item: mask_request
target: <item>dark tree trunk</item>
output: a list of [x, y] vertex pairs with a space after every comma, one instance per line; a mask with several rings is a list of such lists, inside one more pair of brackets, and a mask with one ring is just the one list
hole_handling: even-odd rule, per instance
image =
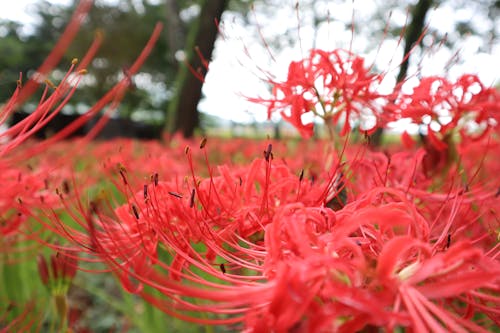
[[[204, 77], [207, 70], [199, 56], [195, 50], [196, 47], [206, 60], [210, 60], [214, 46], [218, 31], [215, 20], [219, 21], [228, 4], [228, 0], [206, 0], [202, 2], [200, 14], [197, 21], [189, 32], [188, 39], [186, 45], [187, 62], [190, 64], [191, 68]], [[173, 132], [181, 132], [184, 137], [191, 137], [199, 124], [199, 116], [197, 107], [202, 95], [202, 88], [203, 82], [189, 71], [188, 66], [180, 66], [176, 81], [177, 87], [177, 92], [176, 96], [169, 104], [168, 116], [174, 116], [175, 120], [173, 126]]]
[[424, 30], [426, 16], [434, 0], [419, 0], [415, 6], [412, 11], [412, 20], [406, 31], [404, 40], [405, 44], [404, 55], [409, 55], [402, 63], [397, 78], [398, 83], [402, 82], [406, 77], [409, 64], [410, 57], [410, 53], [416, 42], [419, 41]]
[[[411, 12], [412, 19], [407, 28], [404, 38], [404, 55], [405, 59], [401, 64], [397, 79], [398, 84], [406, 78], [412, 49], [417, 41], [419, 41], [424, 31], [425, 21], [426, 16], [434, 0], [419, 0]], [[370, 145], [373, 147], [379, 147], [381, 144], [383, 133], [383, 129], [378, 128], [370, 139]]]

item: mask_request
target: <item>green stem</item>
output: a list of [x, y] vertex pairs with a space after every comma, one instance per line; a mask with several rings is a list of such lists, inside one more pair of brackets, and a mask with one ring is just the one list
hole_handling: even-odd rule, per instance
[[58, 294], [53, 296], [54, 303], [55, 307], [55, 311], [58, 319], [59, 319], [59, 328], [60, 326], [59, 332], [63, 333], [67, 332], [68, 328], [68, 309], [67, 298], [65, 294], [61, 295]]

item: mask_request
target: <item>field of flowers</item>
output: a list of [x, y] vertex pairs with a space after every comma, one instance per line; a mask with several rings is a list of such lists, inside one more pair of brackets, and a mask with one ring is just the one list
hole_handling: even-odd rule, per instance
[[[46, 80], [37, 110], [27, 118], [1, 134], [0, 251], [0, 332], [46, 331], [59, 332], [113, 331], [288, 332], [497, 332], [500, 324], [500, 159], [500, 91], [482, 84], [476, 75], [464, 75], [453, 81], [443, 77], [423, 77], [409, 89], [404, 81], [383, 95], [377, 89], [385, 75], [373, 73], [361, 57], [345, 50], [312, 50], [305, 59], [291, 63], [286, 81], [271, 81], [273, 95], [252, 100], [267, 106], [269, 113], [279, 113], [297, 129], [304, 139], [268, 140], [165, 137], [163, 141], [142, 142], [131, 140], [91, 141], [106, 119], [84, 138], [62, 140], [102, 109], [111, 114], [132, 81], [127, 76], [74, 124], [44, 141], [31, 140], [32, 135], [54, 117], [77, 91], [77, 86], [100, 41], [98, 37], [86, 56], [73, 62], [65, 78], [56, 85]], [[404, 117], [423, 129], [419, 137], [404, 132], [397, 143], [375, 147], [370, 140], [372, 132]], [[42, 76], [52, 70], [75, 32], [88, 3], [83, 1], [60, 41], [38, 72]], [[40, 87], [39, 78], [23, 83], [20, 77], [17, 90], [0, 112], [0, 122], [5, 123], [12, 112]], [[315, 123], [304, 121], [306, 113], [325, 120], [329, 139], [312, 139]], [[131, 76], [136, 73], [158, 37], [160, 25], [129, 71]]]

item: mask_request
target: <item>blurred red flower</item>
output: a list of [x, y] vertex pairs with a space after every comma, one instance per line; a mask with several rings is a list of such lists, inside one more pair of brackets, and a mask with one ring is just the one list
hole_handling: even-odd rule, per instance
[[468, 74], [460, 76], [457, 80], [452, 81], [442, 77], [436, 76], [422, 78], [417, 85], [408, 93], [403, 92], [404, 85], [397, 89], [393, 98], [394, 103], [387, 105], [385, 109], [391, 116], [395, 120], [403, 118], [409, 118], [416, 124], [425, 125], [429, 143], [438, 151], [445, 150], [451, 137], [454, 133], [460, 133], [463, 139], [470, 137], [477, 137], [488, 132], [490, 128], [496, 127], [500, 119], [500, 95], [498, 90], [484, 85], [477, 75]]
[[382, 79], [382, 75], [370, 73], [370, 69], [366, 68], [364, 59], [347, 50], [339, 49], [328, 51], [313, 48], [306, 59], [290, 62], [286, 81], [282, 82], [274, 81], [270, 82], [273, 86], [273, 96], [270, 100], [260, 99], [250, 99], [256, 102], [267, 104], [269, 118], [273, 112], [279, 111], [282, 117], [298, 129], [301, 135], [306, 138], [312, 136], [314, 126], [313, 117], [305, 120], [304, 116], [315, 116], [322, 118], [327, 126], [342, 125], [341, 135], [347, 134], [356, 121], [362, 131], [371, 131], [376, 128], [380, 110], [379, 99], [383, 96], [375, 91]]

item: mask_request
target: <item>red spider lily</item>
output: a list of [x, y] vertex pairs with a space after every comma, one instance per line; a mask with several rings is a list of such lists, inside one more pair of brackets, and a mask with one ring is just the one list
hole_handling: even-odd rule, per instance
[[37, 260], [38, 271], [42, 282], [47, 288], [55, 304], [56, 314], [60, 322], [61, 328], [66, 327], [68, 319], [69, 309], [67, 298], [68, 291], [77, 270], [78, 262], [74, 256], [66, 251], [60, 251], [50, 256], [50, 264], [48, 264], [44, 256], [40, 254], [38, 255]]
[[[12, 97], [0, 111], [0, 123], [4, 123], [7, 119], [35, 90], [45, 80], [46, 85], [38, 105], [34, 112], [22, 121], [0, 134], [0, 169], [3, 188], [0, 198], [0, 251], [4, 255], [0, 265], [5, 276], [16, 274], [18, 269], [14, 266], [18, 264], [16, 254], [23, 253], [19, 260], [30, 259], [26, 251], [34, 247], [25, 240], [36, 240], [46, 245], [46, 230], [31, 223], [25, 223], [29, 217], [39, 218], [39, 208], [49, 206], [53, 209], [57, 209], [61, 206], [59, 198], [62, 194], [68, 195], [71, 190], [68, 181], [71, 172], [68, 161], [79, 153], [73, 147], [66, 150], [64, 155], [59, 155], [57, 159], [45, 160], [42, 154], [37, 159], [33, 157], [43, 152], [84, 124], [108, 104], [111, 111], [115, 109], [130, 84], [130, 78], [123, 79], [85, 114], [60, 132], [49, 139], [39, 142], [27, 142], [35, 133], [58, 114], [74, 94], [81, 78], [85, 71], [84, 67], [91, 61], [101, 41], [99, 34], [80, 63], [73, 61], [69, 70], [57, 86], [44, 78], [57, 64], [65, 50], [73, 38], [91, 5], [92, 1], [85, 0], [80, 2], [71, 21], [63, 33], [59, 42], [33, 77], [23, 86], [20, 78], [16, 89]], [[54, 299], [61, 325], [61, 332], [67, 321], [68, 307], [65, 294], [76, 271], [76, 257], [58, 254], [52, 257], [50, 269], [44, 259], [39, 261], [40, 273], [43, 282], [48, 285]], [[42, 323], [40, 312], [48, 310], [36, 307], [34, 301], [20, 307], [26, 300], [17, 300], [6, 309], [0, 306], [0, 332], [39, 330]], [[151, 50], [161, 30], [161, 25], [157, 25], [149, 42], [128, 72], [132, 75], [136, 73]], [[107, 120], [105, 116], [92, 133], [79, 142], [87, 142]], [[18, 281], [19, 285], [3, 287], [23, 290], [22, 281]], [[12, 301], [2, 295], [0, 303], [7, 304]], [[59, 248], [58, 244], [50, 246]]]
[[[499, 94], [496, 89], [486, 87], [477, 76], [468, 74], [460, 77], [454, 82], [441, 77], [428, 77], [421, 79], [418, 85], [414, 87], [411, 93], [403, 93], [399, 88], [395, 104], [386, 106], [386, 111], [393, 114], [395, 119], [410, 118], [415, 124], [426, 125], [429, 144], [439, 151], [445, 150], [449, 141], [454, 133], [460, 133], [463, 138], [485, 135], [491, 127], [495, 127], [498, 123], [498, 113], [500, 106]], [[479, 128], [470, 128], [474, 125]]]
[[[0, 134], [1, 143], [0, 148], [2, 183], [4, 187], [0, 204], [4, 213], [22, 203], [29, 205], [34, 202], [54, 199], [48, 191], [48, 176], [43, 172], [32, 172], [33, 166], [28, 166], [30, 170], [22, 168], [19, 164], [26, 161], [31, 155], [27, 153], [27, 145], [20, 150], [19, 146], [29, 138], [40, 128], [49, 122], [62, 108], [73, 94], [84, 72], [82, 68], [88, 64], [99, 45], [101, 38], [97, 38], [78, 67], [76, 65], [78, 61], [74, 61], [60, 84], [55, 88], [52, 83], [47, 84], [37, 109], [28, 117], [19, 123]], [[37, 75], [29, 80], [24, 87], [20, 78], [14, 94], [1, 110], [0, 123], [4, 123], [11, 114], [33, 93], [40, 83], [40, 78], [44, 77], [60, 60], [65, 50], [78, 31], [79, 27], [91, 5], [93, 1], [81, 1], [68, 25], [54, 49], [37, 71]], [[54, 88], [53, 92], [49, 94], [50, 88]]]
[[[27, 169], [22, 166], [33, 154], [28, 152], [29, 145], [20, 148], [21, 144], [31, 137], [35, 132], [49, 122], [62, 108], [73, 94], [84, 72], [83, 67], [89, 63], [100, 43], [100, 38], [97, 38], [78, 67], [76, 65], [78, 61], [74, 61], [58, 87], [54, 87], [52, 83], [47, 83], [38, 106], [34, 112], [24, 120], [0, 134], [0, 169], [3, 188], [0, 198], [1, 217], [0, 232], [2, 239], [2, 252], [11, 254], [16, 252], [14, 245], [23, 237], [19, 232], [23, 223], [30, 214], [26, 211], [45, 203], [57, 203], [56, 196], [49, 192], [48, 182], [50, 178], [46, 170], [34, 171], [31, 165]], [[84, 0], [80, 2], [71, 20], [54, 49], [37, 71], [36, 75], [23, 86], [21, 77], [18, 82], [17, 87], [11, 98], [2, 108], [0, 112], [0, 124], [5, 123], [8, 118], [36, 89], [45, 76], [60, 60], [65, 50], [77, 32], [93, 1]], [[53, 92], [49, 92], [51, 88], [55, 88]]]
[[[49, 205], [55, 210], [59, 204], [58, 195], [53, 190], [54, 183], [63, 190], [64, 184], [68, 184], [69, 174], [68, 170], [61, 166], [68, 165], [68, 160], [77, 155], [78, 151], [73, 149], [65, 152], [63, 160], [59, 159], [60, 164], [56, 165], [54, 160], [50, 161], [49, 165], [38, 166], [37, 171], [21, 169], [18, 164], [24, 163], [31, 157], [36, 155], [70, 134], [84, 124], [108, 104], [111, 104], [107, 112], [114, 111], [130, 83], [130, 78], [125, 78], [121, 81], [86, 113], [49, 139], [35, 144], [21, 146], [21, 144], [30, 138], [34, 133], [45, 125], [59, 113], [76, 91], [79, 81], [84, 72], [76, 67], [77, 61], [74, 61], [63, 79], [53, 92], [49, 93], [52, 84], [47, 84], [39, 104], [35, 111], [24, 120], [0, 134], [0, 138], [6, 139], [0, 146], [2, 177], [4, 188], [0, 200], [0, 208], [4, 209], [1, 217], [0, 231], [3, 236], [15, 234], [19, 229], [22, 220], [38, 207]], [[37, 80], [31, 79], [24, 88], [19, 84], [12, 98], [2, 110], [1, 118], [4, 122], [17, 106], [25, 100], [37, 85]], [[161, 25], [158, 24], [146, 46], [129, 70], [130, 75], [136, 73], [150, 52], [161, 31]], [[41, 66], [40, 73], [44, 73], [48, 65], [53, 66], [60, 55], [60, 44], [67, 45], [74, 34], [64, 33], [58, 47], [49, 57], [45, 64]], [[73, 31], [83, 18], [81, 17], [88, 9], [88, 2], [83, 0], [67, 29]], [[89, 64], [99, 45], [101, 38], [98, 36], [79, 66]], [[78, 144], [84, 144], [103, 126], [108, 118], [104, 116], [99, 123], [88, 136], [82, 139]], [[52, 172], [58, 168], [58, 173]], [[75, 75], [74, 70], [79, 70]], [[34, 169], [32, 164], [29, 168]]]
[[343, 123], [341, 135], [345, 135], [350, 131], [353, 121], [358, 121], [360, 129], [364, 131], [370, 131], [375, 129], [380, 111], [379, 100], [382, 95], [376, 92], [376, 88], [382, 79], [382, 75], [371, 74], [366, 67], [363, 58], [343, 49], [328, 51], [312, 49], [308, 58], [290, 63], [288, 71], [288, 76], [285, 82], [273, 82], [273, 98], [269, 100], [253, 99], [258, 102], [267, 104], [269, 118], [274, 111], [279, 111], [283, 118], [297, 128], [303, 137], [312, 137], [314, 124], [313, 122], [304, 123], [303, 115], [313, 115], [322, 118], [329, 127]]
[[[347, 332], [370, 325], [389, 327], [412, 325], [407, 313], [382, 310], [393, 307], [394, 293], [382, 294], [372, 282], [376, 277], [374, 270], [384, 249], [394, 237], [410, 236], [426, 244], [430, 242], [431, 227], [403, 191], [384, 188], [368, 189], [354, 201], [335, 213], [323, 205], [324, 182], [304, 182], [284, 165], [276, 162], [272, 163], [270, 150], [266, 150], [264, 159], [256, 160], [248, 167], [230, 168], [226, 166], [218, 167], [219, 176], [214, 176], [210, 166], [208, 171], [210, 178], [204, 180], [194, 175], [194, 167], [188, 150], [192, 172], [191, 179], [182, 178], [159, 182], [154, 178], [128, 200], [128, 204], [111, 211], [104, 206], [94, 206], [89, 213], [82, 207], [75, 217], [89, 232], [89, 236], [63, 226], [63, 232], [106, 261], [129, 291], [138, 293], [145, 299], [166, 312], [185, 319], [206, 323], [234, 323], [243, 321], [248, 328], [257, 331], [299, 329], [303, 331], [334, 329]], [[184, 311], [210, 312], [230, 317], [216, 319], [190, 318]], [[125, 169], [119, 169], [124, 194], [131, 191], [128, 173]], [[184, 296], [209, 301], [206, 305], [187, 301]], [[161, 296], [150, 293], [144, 284], [160, 292]], [[380, 203], [383, 194], [389, 198]], [[237, 291], [246, 297], [235, 297]], [[406, 181], [401, 186], [407, 190]]]
[[72, 280], [76, 274], [78, 263], [74, 257], [69, 254], [62, 252], [57, 252], [59, 253], [50, 256], [50, 268], [44, 256], [38, 255], [37, 262], [40, 277], [44, 285], [48, 287], [50, 291], [56, 294], [60, 294], [65, 295]]
[[[66, 252], [63, 258], [53, 257], [51, 266], [40, 259], [40, 274], [43, 282], [75, 275], [77, 256], [88, 264], [98, 261], [108, 265], [103, 271], [114, 273], [127, 291], [137, 294], [166, 313], [183, 319], [205, 324], [223, 324], [249, 332], [349, 332], [379, 328], [391, 331], [401, 328], [417, 332], [436, 331], [483, 331], [498, 325], [499, 306], [498, 222], [499, 184], [491, 179], [490, 170], [498, 170], [498, 163], [482, 156], [499, 149], [485, 137], [461, 142], [456, 152], [481, 151], [462, 157], [463, 164], [450, 166], [437, 183], [428, 177], [430, 146], [439, 151], [446, 151], [445, 132], [429, 136], [429, 146], [413, 151], [375, 153], [356, 146], [344, 148], [339, 158], [318, 154], [322, 147], [298, 146], [297, 155], [274, 160], [272, 144], [267, 145], [263, 158], [244, 164], [223, 164], [213, 169], [206, 154], [200, 158], [192, 157], [190, 149], [177, 149], [166, 158], [165, 147], [156, 143], [144, 146], [123, 140], [100, 146], [86, 146], [106, 170], [100, 175], [85, 175], [91, 179], [107, 179], [112, 171], [116, 189], [127, 202], [116, 206], [107, 193], [93, 196], [78, 175], [71, 176], [65, 171], [53, 178], [43, 160], [36, 164], [33, 173], [22, 179], [32, 185], [24, 192], [15, 187], [16, 172], [7, 173], [5, 204], [34, 217], [46, 231], [54, 232], [72, 242], [72, 246], [46, 245]], [[378, 117], [380, 95], [374, 91], [381, 78], [365, 70], [363, 59], [343, 50], [328, 52], [313, 49], [308, 59], [290, 64], [288, 82], [275, 84], [275, 98], [269, 102], [269, 112], [280, 111], [306, 136], [312, 135], [313, 123], [304, 123], [303, 114], [312, 113], [334, 124], [345, 123], [341, 134], [347, 134], [355, 117]], [[455, 104], [478, 115], [477, 122], [490, 121], [498, 105], [497, 92], [492, 89], [479, 96], [474, 78], [464, 76], [461, 84], [463, 98]], [[88, 117], [110, 103], [113, 110], [131, 81], [126, 78], [89, 111]], [[427, 87], [416, 89], [422, 104], [453, 105], [446, 96], [445, 80], [439, 79], [437, 96], [425, 96]], [[40, 145], [27, 146], [25, 157], [47, 148], [60, 149], [53, 144], [85, 120], [85, 115], [76, 123]], [[67, 86], [61, 84], [54, 94], [41, 102], [43, 112], [39, 115], [43, 122], [60, 100], [57, 95]], [[217, 151], [222, 155], [247, 155], [252, 145], [235, 142], [231, 148]], [[24, 217], [8, 211], [8, 216], [14, 223], [1, 231], [12, 234]], [[15, 129], [20, 137], [27, 138], [36, 121]], [[58, 214], [61, 207], [77, 226], [66, 224]], [[48, 220], [40, 217], [32, 208], [42, 206]], [[180, 165], [181, 154], [187, 154], [188, 166]], [[447, 129], [453, 131], [462, 124], [458, 121]], [[171, 145], [188, 143], [174, 138]], [[151, 41], [137, 63], [143, 61]], [[10, 156], [16, 152], [9, 148], [5, 154]], [[44, 205], [35, 203], [44, 197]], [[199, 149], [205, 149], [205, 139]]]
[[[227, 305], [216, 305], [214, 311], [221, 313], [233, 313], [232, 307], [237, 303], [231, 295], [242, 286], [245, 292], [255, 298], [259, 291], [272, 290], [268, 286], [255, 283], [262, 278], [262, 267], [258, 264], [264, 260], [263, 245], [263, 228], [272, 221], [275, 211], [288, 202], [299, 200], [312, 205], [321, 200], [311, 189], [311, 183], [302, 181], [283, 164], [271, 165], [271, 151], [267, 149], [265, 158], [254, 161], [250, 166], [232, 171], [227, 167], [219, 167], [219, 176], [200, 181], [193, 173], [191, 181], [176, 180], [165, 182], [152, 178], [151, 183], [144, 185], [142, 190], [129, 199], [129, 203], [111, 212], [105, 206], [93, 204], [90, 213], [81, 206], [72, 216], [90, 232], [90, 237], [59, 223], [54, 230], [79, 243], [90, 252], [99, 254], [109, 265], [129, 291], [138, 292], [146, 299], [168, 312], [188, 310], [213, 311], [213, 307], [196, 305], [178, 301], [168, 309], [162, 300], [142, 289], [142, 284], [153, 285], [162, 284], [161, 293], [173, 296], [174, 291], [182, 289], [184, 294], [214, 301], [219, 300]], [[120, 168], [119, 172], [123, 185], [123, 193], [129, 193], [130, 186], [126, 169]], [[195, 275], [193, 269], [203, 271], [215, 277], [219, 282], [211, 282]], [[241, 321], [241, 318], [229, 318], [224, 320], [206, 320], [213, 323]], [[199, 287], [187, 288], [183, 283], [186, 278]], [[199, 254], [196, 249], [198, 243], [206, 245], [206, 250]], [[248, 276], [238, 274], [239, 270], [254, 271]], [[241, 306], [249, 307], [248, 300], [241, 300]], [[171, 264], [162, 261], [166, 256], [172, 258]], [[213, 292], [203, 288], [218, 288]], [[187, 153], [192, 168], [191, 154]], [[163, 285], [165, 279], [171, 282]], [[324, 186], [318, 181], [317, 187]], [[323, 188], [318, 194], [323, 195]]]
[[[140, 68], [150, 53], [155, 43], [159, 36], [162, 29], [162, 25], [158, 23], [155, 27], [149, 40], [144, 48], [128, 71], [129, 76], [125, 77], [120, 81], [85, 113], [78, 118], [62, 130], [30, 150], [23, 152], [25, 159], [26, 155], [30, 156], [38, 153], [46, 149], [51, 145], [67, 136], [90, 120], [94, 116], [100, 112], [104, 107], [109, 106], [105, 114], [86, 136], [82, 140], [81, 144], [86, 143], [98, 133], [106, 123], [110, 115], [115, 111], [131, 83], [130, 79], [130, 75], [134, 75]], [[63, 105], [59, 105], [54, 112], [55, 114], [61, 110]], [[91, 49], [84, 59], [90, 62], [89, 56]], [[51, 119], [45, 119], [43, 122], [44, 124]], [[65, 104], [68, 100], [67, 96], [63, 102]], [[52, 113], [49, 118], [56, 116]]]
[[[118, 276], [124, 287], [167, 313], [183, 319], [208, 324], [226, 324], [256, 332], [296, 330], [350, 332], [376, 326], [392, 330], [399, 326], [416, 330], [466, 328], [479, 331], [481, 327], [490, 328], [497, 312], [490, 305], [498, 299], [496, 256], [499, 248], [495, 246], [498, 217], [492, 209], [498, 200], [495, 185], [485, 186], [474, 167], [460, 174], [469, 181], [467, 190], [456, 185], [458, 170], [453, 170], [440, 187], [428, 190], [432, 183], [423, 173], [421, 166], [425, 152], [422, 148], [413, 154], [404, 151], [390, 154], [346, 152], [345, 157], [350, 163], [341, 169], [348, 174], [342, 181], [349, 191], [347, 204], [335, 211], [327, 207], [325, 198], [337, 173], [321, 171], [315, 181], [310, 181], [278, 159], [274, 160], [269, 146], [264, 152], [264, 158], [255, 160], [250, 165], [207, 167], [207, 178], [199, 177], [196, 171], [203, 160], [192, 160], [191, 149], [187, 150], [189, 177], [183, 176], [181, 166], [168, 166], [175, 174], [160, 168], [161, 178], [153, 175], [148, 183], [135, 187], [131, 168], [115, 168], [118, 180], [117, 187], [128, 199], [126, 204], [114, 209], [103, 201], [95, 201], [89, 207], [76, 201], [73, 208], [70, 195], [61, 197], [68, 211], [86, 232], [70, 228], [53, 215], [56, 224], [46, 226], [76, 243], [79, 249], [98, 256]], [[473, 313], [488, 313], [483, 322], [466, 323]], [[472, 156], [470, 161], [464, 155], [464, 165], [477, 166], [478, 157]], [[136, 164], [144, 163], [151, 157], [146, 153]], [[477, 202], [485, 202], [486, 208], [476, 207]], [[200, 318], [198, 312], [213, 314]], [[117, 157], [110, 156], [110, 161], [119, 161]], [[472, 269], [474, 261], [480, 266]], [[493, 162], [486, 158], [484, 165]]]
[[[10, 100], [5, 104], [0, 113], [0, 123], [4, 123], [7, 119], [16, 109], [20, 105], [25, 102], [28, 97], [32, 95], [37, 88], [42, 82], [46, 82], [47, 84], [38, 107], [30, 116], [0, 135], [2, 139], [8, 138], [8, 141], [3, 143], [0, 149], [0, 156], [4, 156], [27, 139], [35, 132], [49, 122], [62, 108], [66, 104], [78, 85], [81, 75], [85, 73], [84, 69], [92, 59], [100, 44], [101, 39], [98, 35], [77, 68], [76, 66], [78, 61], [73, 61], [72, 65], [57, 88], [44, 77], [57, 65], [64, 53], [76, 34], [88, 11], [92, 5], [93, 1], [87, 0], [80, 2], [70, 22], [67, 26], [56, 45], [45, 61], [36, 72], [35, 76], [29, 79], [24, 87], [22, 83], [22, 76], [18, 81], [18, 85]], [[53, 93], [49, 93], [49, 88], [55, 88]]]
[[[430, 330], [438, 332], [464, 332], [468, 330], [485, 332], [486, 330], [470, 320], [475, 313], [483, 313], [496, 322], [500, 312], [496, 311], [500, 302], [499, 291], [499, 280], [500, 266], [498, 262], [489, 258], [469, 242], [459, 242], [453, 245], [445, 251], [431, 256], [432, 251], [429, 245], [407, 236], [401, 236], [393, 239], [387, 243], [380, 255], [377, 266], [377, 274], [384, 287], [395, 291], [397, 303], [396, 311], [406, 312], [410, 318], [415, 332], [426, 332]], [[498, 305], [490, 307], [485, 306], [486, 302], [493, 302]]]
[[[0, 154], [4, 155], [15, 149], [18, 145], [25, 141], [41, 128], [46, 125], [49, 121], [53, 119], [69, 100], [74, 93], [84, 71], [78, 72], [74, 78], [73, 71], [75, 67], [76, 61], [75, 61], [58, 87], [54, 87], [53, 84], [47, 84], [43, 94], [42, 99], [34, 112], [24, 120], [6, 130], [0, 137], [14, 138], [13, 140], [2, 145]], [[55, 88], [53, 93], [48, 96], [48, 92], [51, 87]], [[6, 110], [7, 113], [11, 110]]]

